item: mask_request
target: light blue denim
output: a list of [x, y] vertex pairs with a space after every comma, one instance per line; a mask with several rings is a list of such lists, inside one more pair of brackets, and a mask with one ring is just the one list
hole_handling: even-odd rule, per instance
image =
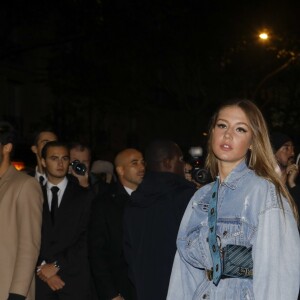
[[177, 239], [177, 250], [172, 271], [167, 300], [197, 300], [201, 299], [222, 300], [236, 300], [241, 299], [254, 300], [296, 300], [298, 295], [300, 282], [300, 244], [299, 233], [296, 222], [288, 202], [282, 196], [283, 204], [283, 210], [278, 203], [275, 186], [270, 182], [258, 176], [242, 162], [234, 169], [219, 187], [217, 231], [222, 247], [228, 244], [234, 244], [252, 247], [253, 266], [253, 279], [228, 278], [222, 279], [216, 287], [207, 277], [204, 269], [211, 269], [212, 261], [207, 240], [208, 234], [208, 209], [211, 192], [212, 184], [206, 185], [195, 193], [188, 206], [182, 220]]

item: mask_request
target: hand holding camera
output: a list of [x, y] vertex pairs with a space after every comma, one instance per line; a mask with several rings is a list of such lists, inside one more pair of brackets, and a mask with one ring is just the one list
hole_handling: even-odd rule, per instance
[[71, 174], [77, 178], [79, 182], [79, 184], [83, 187], [88, 187], [89, 185], [87, 168], [85, 164], [82, 163], [78, 160], [74, 160], [74, 161], [70, 163]]
[[191, 177], [191, 181], [194, 181], [199, 187], [206, 184], [211, 181], [211, 177], [209, 171], [204, 168], [204, 161], [199, 158], [203, 156], [203, 151], [202, 147], [191, 147], [189, 151], [190, 157], [189, 161], [188, 162], [191, 167], [192, 168], [184, 173], [189, 173]]

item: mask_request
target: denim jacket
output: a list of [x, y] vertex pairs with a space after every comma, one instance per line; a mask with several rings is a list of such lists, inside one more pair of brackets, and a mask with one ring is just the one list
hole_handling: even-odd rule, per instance
[[267, 300], [296, 300], [299, 292], [300, 276], [300, 242], [298, 228], [291, 209], [285, 198], [281, 197], [283, 201], [283, 208], [278, 203], [275, 187], [272, 183], [258, 176], [242, 162], [231, 172], [220, 186], [218, 193], [218, 208], [217, 233], [222, 248], [228, 244], [242, 245], [248, 247], [252, 247], [253, 269], [253, 279], [230, 278], [222, 279], [216, 287], [207, 277], [205, 270], [212, 268], [212, 261], [207, 240], [208, 234], [208, 210], [211, 193], [212, 184], [208, 184], [196, 192], [188, 205], [181, 223], [177, 239], [177, 251], [173, 265], [167, 300], [225, 299], [230, 300], [244, 299]]

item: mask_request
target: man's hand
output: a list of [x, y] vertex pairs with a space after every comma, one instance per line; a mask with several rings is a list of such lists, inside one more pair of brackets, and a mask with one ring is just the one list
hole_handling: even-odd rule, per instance
[[64, 287], [65, 283], [60, 277], [61, 276], [55, 275], [51, 276], [53, 277], [48, 278], [46, 282], [50, 288], [54, 291], [56, 291], [62, 289]]
[[89, 177], [88, 172], [87, 172], [83, 175], [78, 175], [71, 167], [71, 174], [78, 179], [80, 186], [87, 188], [89, 185], [89, 179], [88, 181]]
[[48, 263], [47, 264], [43, 264], [37, 267], [37, 274], [39, 278], [45, 282], [51, 277], [55, 275], [56, 275], [59, 270], [60, 269], [56, 267], [55, 264], [51, 263], [52, 264]]
[[296, 186], [296, 180], [299, 173], [299, 169], [297, 165], [296, 164], [292, 164], [288, 166], [286, 170], [287, 176], [287, 183], [290, 188], [292, 188]]

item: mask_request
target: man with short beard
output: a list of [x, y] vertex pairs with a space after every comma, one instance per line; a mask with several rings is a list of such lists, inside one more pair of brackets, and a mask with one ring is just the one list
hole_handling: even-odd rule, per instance
[[142, 153], [136, 149], [128, 148], [118, 153], [115, 159], [114, 163], [118, 179], [117, 183], [111, 185], [109, 192], [103, 195], [99, 195], [94, 201], [92, 208], [92, 213], [89, 233], [90, 263], [99, 300], [108, 300], [106, 299], [121, 300], [123, 299], [130, 300], [135, 300], [135, 291], [128, 277], [128, 269], [124, 258], [122, 240], [123, 242], [123, 228], [122, 223], [124, 208], [130, 199], [130, 196], [142, 181], [145, 173], [145, 165]]

